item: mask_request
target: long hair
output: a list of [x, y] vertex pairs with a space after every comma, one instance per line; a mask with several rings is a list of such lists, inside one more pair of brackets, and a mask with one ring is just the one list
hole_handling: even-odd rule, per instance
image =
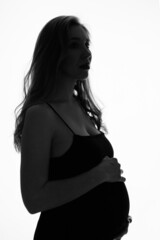
[[[86, 32], [89, 38], [90, 34], [87, 28], [81, 23], [77, 17], [73, 16], [59, 16], [49, 21], [43, 28], [39, 34], [36, 42], [31, 64], [29, 70], [25, 76], [23, 86], [24, 98], [22, 102], [14, 109], [15, 119], [14, 146], [16, 151], [19, 152], [21, 151], [21, 140], [26, 110], [31, 106], [37, 104], [45, 102], [48, 96], [55, 86], [56, 79], [62, 59], [63, 53], [65, 52], [68, 32], [71, 26], [81, 26]], [[95, 100], [92, 93], [88, 78], [84, 81], [78, 80], [75, 86], [74, 90], [73, 95], [80, 103], [98, 130], [102, 128], [107, 132], [106, 128], [102, 123], [102, 112]], [[20, 108], [17, 114], [16, 112], [18, 108]]]

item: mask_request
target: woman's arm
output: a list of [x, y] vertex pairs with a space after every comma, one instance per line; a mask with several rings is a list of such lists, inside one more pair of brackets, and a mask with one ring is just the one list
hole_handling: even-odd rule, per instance
[[32, 200], [32, 203], [30, 212], [33, 214], [42, 211], [57, 207], [67, 203], [81, 196], [86, 193], [100, 184], [104, 182], [120, 182], [118, 181], [124, 182], [125, 178], [121, 176], [120, 164], [118, 162], [116, 158], [110, 158], [106, 156], [101, 162], [100, 164], [93, 168], [91, 170], [72, 178], [68, 178], [61, 180], [50, 181], [45, 184], [44, 186]]
[[50, 181], [46, 183], [44, 187], [37, 194], [32, 200], [31, 206], [30, 209], [30, 213], [32, 214], [46, 210], [60, 206], [73, 200], [88, 192], [88, 191], [92, 189], [101, 183], [104, 182], [104, 178], [102, 176], [99, 172], [97, 167], [95, 167], [91, 169], [91, 170], [72, 178], [68, 178], [61, 180]]

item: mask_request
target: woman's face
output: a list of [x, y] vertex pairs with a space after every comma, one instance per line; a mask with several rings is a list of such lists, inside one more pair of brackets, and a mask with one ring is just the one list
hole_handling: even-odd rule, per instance
[[87, 63], [87, 61], [90, 66], [91, 58], [91, 53], [89, 49], [89, 41], [88, 36], [84, 29], [80, 26], [73, 26], [75, 27], [71, 27], [68, 38], [66, 53], [62, 62], [61, 68], [60, 69], [62, 74], [66, 76], [67, 77], [75, 79], [75, 80], [80, 79], [84, 79], [88, 77], [88, 73], [89, 69], [86, 69], [80, 68], [80, 65]]

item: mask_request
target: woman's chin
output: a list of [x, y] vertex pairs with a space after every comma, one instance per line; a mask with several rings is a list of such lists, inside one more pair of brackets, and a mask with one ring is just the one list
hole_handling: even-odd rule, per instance
[[82, 73], [80, 75], [84, 77], [84, 78], [88, 77], [88, 75], [89, 73], [87, 69], [80, 72]]

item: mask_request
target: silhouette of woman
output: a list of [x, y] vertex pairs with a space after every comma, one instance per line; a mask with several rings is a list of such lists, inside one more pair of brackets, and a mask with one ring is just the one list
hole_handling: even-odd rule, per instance
[[23, 202], [29, 213], [34, 214], [40, 212], [40, 216], [34, 234], [34, 240], [76, 240], [88, 239], [97, 240], [107, 240], [120, 239], [127, 231], [130, 220], [129, 215], [129, 198], [125, 183], [125, 178], [121, 176], [123, 172], [118, 161], [114, 156], [112, 145], [106, 137], [107, 130], [102, 123], [102, 112], [96, 103], [91, 90], [88, 77], [92, 56], [89, 48], [90, 42], [90, 34], [86, 27], [74, 16], [60, 16], [51, 20], [44, 26], [39, 35], [36, 44], [30, 69], [24, 79], [24, 91], [25, 95], [20, 113], [16, 119], [16, 125], [14, 135], [14, 139], [15, 149], [21, 153], [21, 189]]

